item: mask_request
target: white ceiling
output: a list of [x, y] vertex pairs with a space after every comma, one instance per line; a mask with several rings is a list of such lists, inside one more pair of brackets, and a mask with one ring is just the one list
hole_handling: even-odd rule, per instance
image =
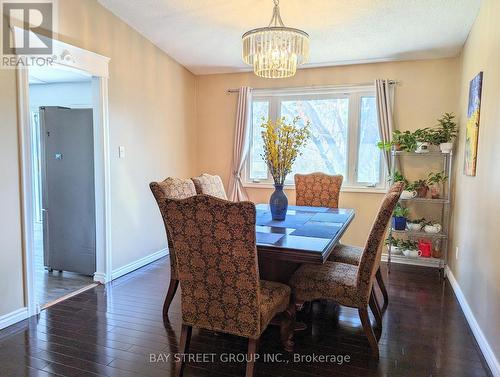
[[[394, 60], [424, 59], [457, 56], [472, 26], [480, 6], [480, 0], [280, 0], [281, 15], [286, 26], [303, 29], [310, 34], [311, 40], [310, 66], [323, 66]], [[98, 0], [106, 7], [145, 36], [168, 54], [195, 74], [235, 72], [250, 69], [241, 61], [241, 36], [246, 30], [267, 25], [272, 15], [273, 0]]]
[[82, 73], [76, 72], [74, 70], [43, 66], [39, 67], [38, 66], [34, 66], [29, 68], [29, 84], [40, 84], [59, 83], [82, 82], [90, 81], [91, 77]]

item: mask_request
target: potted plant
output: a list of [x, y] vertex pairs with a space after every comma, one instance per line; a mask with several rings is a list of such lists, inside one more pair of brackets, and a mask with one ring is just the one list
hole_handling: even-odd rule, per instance
[[410, 131], [406, 131], [402, 132], [398, 130], [394, 130], [392, 134], [392, 140], [389, 142], [378, 142], [377, 145], [380, 149], [389, 150], [393, 147], [398, 151], [404, 151], [411, 152], [415, 151], [416, 147], [416, 141], [414, 135]]
[[418, 244], [416, 241], [408, 240], [407, 241], [403, 241], [400, 246], [402, 248], [402, 252], [406, 257], [415, 258], [421, 256], [421, 252], [418, 248]]
[[417, 193], [417, 197], [421, 198], [425, 198], [427, 195], [429, 188], [427, 181], [428, 180], [423, 180], [421, 179], [416, 181], [412, 184], [413, 186], [413, 188], [416, 192]]
[[415, 153], [428, 153], [429, 151], [430, 142], [432, 135], [432, 134], [429, 128], [424, 128], [422, 129], [418, 129], [414, 132], [413, 136], [414, 136], [416, 143]]
[[458, 133], [457, 124], [454, 119], [455, 119], [455, 115], [452, 113], [445, 113], [438, 121], [437, 128], [432, 130], [432, 143], [439, 146], [442, 153], [450, 153], [453, 148], [453, 141]]
[[399, 246], [401, 242], [401, 240], [397, 239], [390, 235], [391, 236], [388, 236], [384, 243], [387, 246], [391, 245], [391, 253], [394, 254], [401, 254], [402, 252], [400, 247]]
[[408, 230], [417, 232], [421, 230], [425, 222], [425, 219], [423, 218], [419, 218], [421, 219], [412, 219], [414, 220], [407, 219], [407, 226]]
[[409, 182], [399, 171], [395, 171], [392, 177], [388, 180], [392, 183], [403, 182], [404, 184], [404, 189], [402, 193], [401, 194], [401, 199], [410, 199], [414, 198], [417, 194], [413, 187]]
[[403, 207], [399, 202], [394, 209], [392, 223], [393, 221], [393, 229], [396, 230], [402, 231], [406, 230], [407, 220], [407, 219], [409, 212], [408, 208]]
[[438, 223], [434, 221], [429, 221], [424, 224], [424, 232], [432, 234], [436, 234], [440, 232], [442, 228], [441, 224]]
[[269, 120], [262, 124], [263, 131], [261, 133], [264, 144], [264, 150], [262, 156], [267, 165], [271, 175], [273, 177], [275, 190], [270, 198], [270, 208], [273, 220], [281, 221], [285, 219], [288, 206], [288, 200], [283, 190], [283, 186], [287, 175], [291, 172], [293, 164], [297, 156], [301, 154], [301, 149], [306, 143], [310, 135], [310, 124], [308, 121], [303, 128], [298, 125], [300, 117], [295, 117], [291, 123], [286, 123], [285, 116], [275, 121]]
[[431, 196], [432, 199], [439, 199], [441, 196], [443, 182], [444, 183], [448, 178], [443, 170], [442, 172], [434, 173], [429, 173], [427, 180], [427, 182], [430, 188]]

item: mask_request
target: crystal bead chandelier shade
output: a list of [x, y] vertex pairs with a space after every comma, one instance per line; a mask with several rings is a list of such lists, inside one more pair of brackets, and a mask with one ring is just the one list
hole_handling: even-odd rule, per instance
[[297, 66], [307, 62], [309, 54], [309, 35], [305, 32], [301, 30], [293, 28], [285, 27], [279, 13], [279, 0], [274, 0], [274, 5], [273, 16], [268, 27], [264, 27], [251, 30], [245, 33], [242, 38], [243, 46], [243, 61], [248, 64], [253, 66], [254, 73], [258, 76], [266, 78], [284, 78], [294, 76], [296, 72]]

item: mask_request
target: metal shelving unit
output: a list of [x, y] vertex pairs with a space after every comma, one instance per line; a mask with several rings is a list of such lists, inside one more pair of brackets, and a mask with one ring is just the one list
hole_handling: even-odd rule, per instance
[[401, 231], [394, 230], [391, 223], [389, 234], [390, 241], [394, 235], [406, 235], [410, 240], [421, 239], [438, 239], [441, 243], [441, 258], [427, 257], [422, 257], [412, 258], [401, 255], [392, 255], [392, 243], [389, 241], [387, 260], [389, 273], [391, 266], [391, 262], [401, 263], [438, 268], [443, 277], [446, 264], [448, 252], [448, 237], [450, 218], [451, 182], [451, 178], [453, 158], [453, 153], [429, 152], [425, 153], [407, 152], [397, 151], [393, 149], [391, 153], [390, 176], [392, 177], [396, 169], [396, 162], [399, 161], [400, 166], [402, 162], [399, 157], [409, 157], [442, 159], [442, 169], [448, 176], [447, 184], [443, 188], [442, 198], [437, 199], [423, 198], [401, 199], [400, 202], [422, 206], [423, 205], [433, 205], [438, 206], [440, 211], [442, 228], [441, 232], [435, 234], [422, 231], [411, 231], [407, 230]]

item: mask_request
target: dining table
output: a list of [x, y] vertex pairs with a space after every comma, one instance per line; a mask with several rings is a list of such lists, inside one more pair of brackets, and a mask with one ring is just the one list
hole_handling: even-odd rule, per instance
[[347, 208], [335, 208], [304, 206], [288, 206], [285, 220], [273, 220], [269, 204], [256, 204], [256, 243], [258, 255], [260, 276], [262, 279], [287, 283], [292, 275], [302, 263], [323, 265], [355, 217], [355, 210]]

